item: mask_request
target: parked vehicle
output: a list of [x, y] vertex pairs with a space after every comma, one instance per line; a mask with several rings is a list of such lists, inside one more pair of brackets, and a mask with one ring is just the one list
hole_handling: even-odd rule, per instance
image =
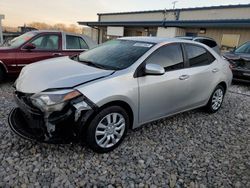
[[232, 51], [224, 54], [223, 55], [230, 63], [232, 67], [233, 76], [233, 80], [237, 81], [246, 82], [250, 83], [250, 41], [245, 43], [244, 44]]
[[25, 65], [42, 60], [56, 57], [74, 55], [78, 54], [86, 50], [95, 46], [95, 44], [89, 37], [82, 35], [67, 33], [59, 31], [39, 31], [38, 30], [34, 31], [28, 32], [12, 40], [8, 44], [8, 46], [0, 47], [0, 83], [7, 75], [17, 76]]
[[229, 63], [207, 46], [191, 41], [176, 39], [168, 39], [152, 37], [132, 37], [128, 38], [122, 38], [105, 43], [78, 56], [52, 59], [25, 66], [14, 85], [15, 89], [15, 97], [18, 107], [11, 111], [9, 118], [9, 123], [12, 130], [23, 138], [51, 143], [72, 141], [79, 142], [86, 141], [89, 147], [98, 152], [107, 152], [112, 150], [122, 142], [129, 128], [137, 128], [143, 124], [181, 112], [205, 106], [209, 112], [217, 112], [222, 104], [224, 96], [232, 80], [232, 73], [229, 67]]
[[220, 49], [218, 45], [214, 39], [207, 37], [199, 37], [201, 36], [197, 37], [182, 36], [178, 37], [178, 38], [186, 40], [190, 40], [194, 41], [199, 42], [208, 46], [214, 50], [219, 54], [220, 54]]

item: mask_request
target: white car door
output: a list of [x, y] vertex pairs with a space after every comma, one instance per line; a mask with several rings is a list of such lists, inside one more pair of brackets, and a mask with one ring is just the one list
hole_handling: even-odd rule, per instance
[[143, 64], [156, 64], [160, 65], [165, 68], [165, 75], [146, 75], [138, 77], [139, 91], [139, 119], [140, 123], [144, 123], [166, 116], [166, 115], [175, 113], [182, 110], [188, 104], [187, 97], [188, 93], [186, 93], [188, 86], [188, 72], [185, 68], [184, 60], [181, 45], [179, 44], [169, 44], [162, 47], [155, 51]]
[[219, 65], [218, 67], [217, 61], [213, 56], [211, 53], [201, 46], [196, 45], [192, 44], [184, 44], [185, 48], [186, 56], [189, 62], [189, 68], [187, 69], [189, 73], [189, 94], [188, 98], [190, 99], [189, 102], [189, 107], [192, 108], [203, 105], [207, 102], [215, 86], [218, 81], [218, 76], [217, 76], [220, 72], [221, 71]]

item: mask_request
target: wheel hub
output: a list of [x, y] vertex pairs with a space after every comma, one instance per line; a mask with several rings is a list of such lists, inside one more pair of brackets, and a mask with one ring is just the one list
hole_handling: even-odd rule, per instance
[[108, 126], [105, 130], [109, 135], [114, 134], [115, 128], [116, 127], [112, 124], [108, 125]]

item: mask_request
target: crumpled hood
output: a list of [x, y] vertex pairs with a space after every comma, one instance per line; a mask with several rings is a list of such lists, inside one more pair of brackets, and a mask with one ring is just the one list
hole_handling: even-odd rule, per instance
[[226, 59], [233, 60], [240, 60], [241, 59], [245, 61], [250, 61], [250, 55], [248, 54], [239, 54], [241, 53], [237, 54], [232, 52], [226, 52], [228, 53], [224, 53], [223, 55]]
[[37, 93], [48, 89], [73, 87], [80, 84], [84, 84], [85, 82], [89, 82], [96, 79], [108, 76], [115, 71], [110, 70], [106, 70], [100, 69], [83, 64], [70, 59], [69, 57], [61, 57], [59, 58], [49, 59], [36, 63], [25, 66], [22, 70], [18, 78], [15, 83], [15, 88], [16, 86], [17, 91], [25, 93]]

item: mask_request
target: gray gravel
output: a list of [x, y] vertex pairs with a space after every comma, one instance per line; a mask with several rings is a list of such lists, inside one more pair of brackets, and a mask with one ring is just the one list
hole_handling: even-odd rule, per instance
[[190, 187], [194, 188], [217, 187], [250, 187], [250, 96], [244, 94], [249, 93], [250, 87], [245, 85], [235, 85], [231, 87], [221, 110], [217, 114], [209, 115], [200, 110], [196, 110], [177, 115], [173, 117], [158, 121], [134, 131], [130, 131], [122, 145], [114, 151], [108, 154], [97, 154], [79, 145], [49, 145], [26, 141], [11, 133], [7, 123], [7, 116], [9, 112], [15, 105], [12, 99], [12, 94], [11, 82], [0, 85], [0, 158], [1, 162], [0, 169], [0, 187], [76, 187], [85, 186], [90, 187], [94, 185], [98, 187]]

